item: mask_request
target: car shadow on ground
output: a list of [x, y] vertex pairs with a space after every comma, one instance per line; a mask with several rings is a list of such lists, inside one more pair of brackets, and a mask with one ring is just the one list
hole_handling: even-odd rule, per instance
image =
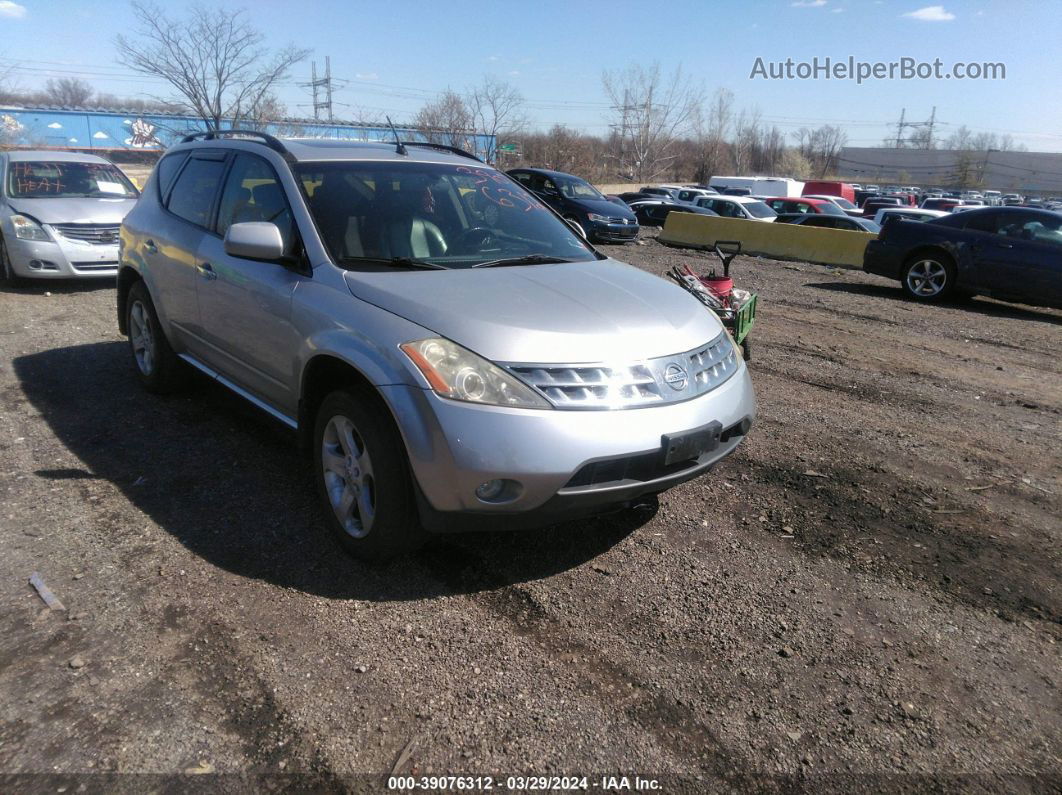
[[[944, 304], [968, 311], [994, 317], [1042, 321], [1062, 325], [1062, 315], [1053, 312], [1049, 309], [1014, 305], [998, 302], [991, 299], [978, 297], [974, 298], [960, 298]], [[805, 285], [815, 289], [903, 301], [911, 305], [916, 305], [915, 299], [908, 299], [897, 282], [896, 286], [847, 282], [824, 282]]]
[[[185, 392], [164, 398], [144, 392], [134, 375], [124, 342], [104, 342], [53, 349], [16, 358], [13, 365], [24, 395], [82, 466], [36, 470], [36, 476], [56, 481], [75, 481], [89, 489], [94, 479], [115, 485], [130, 503], [207, 562], [240, 575], [327, 597], [389, 601], [474, 592], [545, 577], [582, 565], [612, 547], [653, 517], [654, 506], [531, 531], [435, 537], [421, 552], [384, 564], [367, 564], [351, 559], [329, 535], [317, 503], [310, 471], [291, 433], [227, 390], [195, 375]], [[122, 545], [122, 534], [139, 534], [134, 544], [144, 544], [133, 512], [92, 510], [93, 531]], [[64, 493], [74, 496], [82, 486], [71, 484]], [[21, 396], [8, 392], [7, 401], [21, 401]], [[154, 554], [166, 554], [161, 544]]]

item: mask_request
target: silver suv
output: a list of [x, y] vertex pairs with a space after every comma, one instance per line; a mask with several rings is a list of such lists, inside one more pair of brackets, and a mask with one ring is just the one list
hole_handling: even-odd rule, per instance
[[150, 391], [172, 390], [189, 364], [298, 431], [315, 465], [317, 486], [331, 526], [350, 551], [369, 558], [391, 555], [416, 545], [426, 533], [541, 525], [618, 508], [697, 476], [734, 450], [750, 427], [756, 411], [752, 385], [739, 351], [714, 315], [678, 286], [600, 254], [549, 208], [512, 179], [461, 150], [424, 143], [358, 143], [317, 140], [279, 140], [263, 134], [230, 131], [189, 136], [163, 156], [122, 227], [118, 297], [119, 329], [128, 336], [138, 377]]

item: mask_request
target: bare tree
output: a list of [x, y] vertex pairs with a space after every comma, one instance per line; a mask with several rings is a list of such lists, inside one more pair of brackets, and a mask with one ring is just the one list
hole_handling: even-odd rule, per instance
[[131, 4], [137, 23], [136, 38], [115, 37], [119, 62], [143, 74], [159, 77], [168, 82], [184, 103], [213, 130], [220, 129], [224, 119], [236, 121], [255, 118], [277, 84], [287, 76], [291, 68], [309, 54], [309, 50], [289, 46], [272, 53], [262, 45], [264, 36], [249, 24], [245, 12], [193, 5], [184, 19], [176, 20], [167, 17], [158, 6], [136, 0]]
[[727, 140], [733, 120], [733, 110], [734, 94], [726, 89], [718, 89], [714, 94], [710, 104], [706, 109], [698, 103], [694, 112], [692, 122], [694, 137], [696, 144], [694, 171], [693, 177], [700, 183], [707, 184], [713, 174], [721, 173], [729, 168], [730, 150]]
[[50, 79], [46, 82], [45, 91], [48, 102], [62, 107], [83, 107], [88, 103], [95, 93], [94, 88], [85, 81], [75, 77], [68, 78]]
[[467, 149], [472, 148], [473, 134], [473, 115], [465, 101], [460, 95], [448, 88], [438, 99], [423, 106], [414, 117], [413, 124], [425, 137], [426, 141]]
[[613, 106], [612, 121], [618, 133], [617, 139], [621, 147], [618, 157], [637, 180], [648, 181], [657, 177], [668, 168], [677, 141], [687, 131], [694, 116], [700, 97], [678, 66], [668, 78], [662, 75], [659, 64], [648, 67], [635, 64], [622, 71], [606, 72], [602, 75], [603, 87]]
[[962, 125], [944, 141], [944, 148], [959, 150], [967, 150], [971, 149], [971, 139], [973, 134], [969, 128], [964, 125]]
[[528, 121], [523, 111], [524, 99], [520, 92], [510, 84], [487, 75], [481, 84], [468, 92], [466, 103], [476, 133], [487, 137], [481, 153], [487, 162], [495, 163], [498, 156], [498, 138], [508, 135], [514, 135], [527, 126]]

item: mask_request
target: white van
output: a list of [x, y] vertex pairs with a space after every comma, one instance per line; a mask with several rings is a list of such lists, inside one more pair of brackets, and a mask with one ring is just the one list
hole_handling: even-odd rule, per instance
[[767, 177], [712, 176], [709, 182], [709, 186], [722, 193], [729, 188], [748, 189], [750, 194], [754, 195], [774, 197], [801, 197], [805, 182], [787, 178]]

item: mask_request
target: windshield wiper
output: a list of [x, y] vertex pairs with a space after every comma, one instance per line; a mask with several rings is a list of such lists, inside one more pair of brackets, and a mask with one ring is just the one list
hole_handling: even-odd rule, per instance
[[341, 257], [342, 262], [352, 262], [356, 263], [361, 262], [380, 264], [390, 267], [403, 267], [421, 269], [445, 270], [450, 269], [445, 266], [423, 260], [406, 257], [380, 258], [370, 257], [352, 257]]
[[529, 265], [565, 263], [579, 261], [573, 259], [543, 254], [538, 253], [516, 257], [497, 259], [470, 266], [474, 268]]

